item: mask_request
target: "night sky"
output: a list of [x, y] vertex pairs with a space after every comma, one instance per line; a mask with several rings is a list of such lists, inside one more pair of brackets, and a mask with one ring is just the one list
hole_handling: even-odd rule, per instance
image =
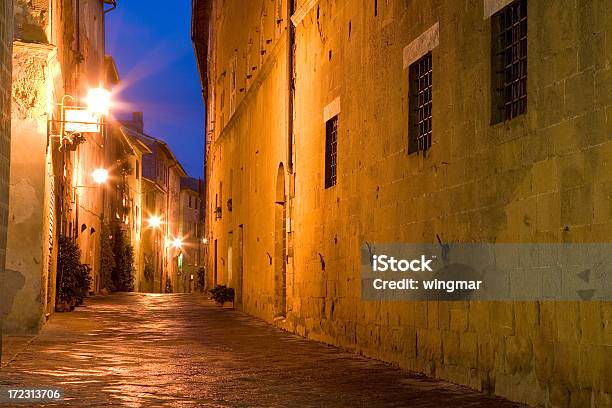
[[144, 111], [145, 132], [168, 143], [189, 175], [203, 178], [204, 112], [200, 83], [190, 36], [191, 0], [177, 0], [172, 2], [157, 0], [118, 0], [118, 8], [106, 15], [106, 52], [115, 58], [122, 82], [112, 100], [120, 102], [114, 105], [114, 114], [118, 117], [130, 116], [131, 111]]

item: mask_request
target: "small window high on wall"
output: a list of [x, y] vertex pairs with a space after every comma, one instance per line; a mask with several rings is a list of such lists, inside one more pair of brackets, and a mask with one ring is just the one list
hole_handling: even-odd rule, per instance
[[337, 115], [326, 121], [326, 136], [325, 159], [325, 188], [329, 188], [336, 185], [337, 177], [337, 135], [338, 117]]
[[409, 66], [409, 132], [408, 152], [409, 154], [421, 151], [424, 153], [431, 147], [432, 139], [432, 54], [429, 52]]
[[515, 0], [493, 15], [491, 19], [492, 27], [492, 64], [491, 68], [492, 76], [492, 124], [510, 120], [527, 112], [527, 0]]

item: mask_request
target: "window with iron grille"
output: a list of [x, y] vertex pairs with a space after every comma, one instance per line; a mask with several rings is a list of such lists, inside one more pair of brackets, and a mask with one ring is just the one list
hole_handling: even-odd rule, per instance
[[492, 124], [512, 119], [526, 112], [527, 108], [527, 0], [515, 0], [492, 16], [492, 84], [493, 88], [492, 109]]
[[409, 66], [409, 113], [408, 152], [409, 154], [421, 151], [424, 153], [431, 147], [432, 139], [432, 54], [430, 52]]
[[326, 122], [326, 139], [325, 162], [325, 189], [336, 185], [337, 177], [337, 130], [338, 116], [335, 116]]

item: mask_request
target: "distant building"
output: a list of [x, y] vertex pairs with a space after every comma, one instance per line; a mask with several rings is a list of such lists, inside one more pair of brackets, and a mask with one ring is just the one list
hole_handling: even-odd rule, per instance
[[[181, 236], [180, 231], [180, 179], [187, 176], [185, 171], [174, 155], [172, 151], [166, 143], [144, 133], [143, 113], [135, 112], [131, 120], [122, 121], [128, 134], [136, 138], [145, 145], [151, 152], [142, 156], [143, 200], [143, 236], [142, 240], [143, 250], [143, 274], [145, 278], [141, 286], [146, 291], [161, 292], [176, 291], [176, 283], [178, 279], [178, 264], [180, 252], [179, 240]], [[161, 222], [157, 225], [150, 224], [151, 219], [157, 219]]]
[[181, 178], [180, 217], [182, 244], [182, 249], [178, 259], [178, 292], [193, 292], [198, 286], [198, 279], [200, 268], [204, 268], [203, 260], [205, 246], [203, 241], [204, 235], [203, 228], [204, 202], [203, 204], [204, 190], [204, 185], [202, 180], [189, 177]]
[[110, 170], [111, 176], [106, 186], [105, 207], [105, 220], [110, 227], [123, 231], [125, 242], [133, 247], [135, 272], [134, 281], [134, 291], [146, 291], [146, 281], [144, 272], [144, 249], [141, 240], [143, 224], [143, 198], [145, 189], [142, 174], [143, 155], [150, 154], [151, 150], [139, 139], [137, 131], [132, 128], [125, 126], [120, 122], [114, 121], [110, 124], [106, 147], [107, 164]]

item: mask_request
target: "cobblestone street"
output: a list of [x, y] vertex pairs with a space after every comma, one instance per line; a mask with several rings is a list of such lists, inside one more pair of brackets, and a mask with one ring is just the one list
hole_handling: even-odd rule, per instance
[[464, 388], [414, 375], [377, 362], [283, 332], [243, 313], [218, 307], [197, 295], [116, 294], [108, 297], [88, 299], [85, 306], [72, 313], [56, 313], [42, 332], [16, 354], [4, 360], [0, 376], [0, 385], [33, 386], [55, 386], [65, 388], [66, 402], [62, 406], [96, 407], [101, 406], [151, 407], [156, 406], [320, 407], [470, 407], [479, 406], [512, 407], [517, 405], [498, 399], [491, 399]]

